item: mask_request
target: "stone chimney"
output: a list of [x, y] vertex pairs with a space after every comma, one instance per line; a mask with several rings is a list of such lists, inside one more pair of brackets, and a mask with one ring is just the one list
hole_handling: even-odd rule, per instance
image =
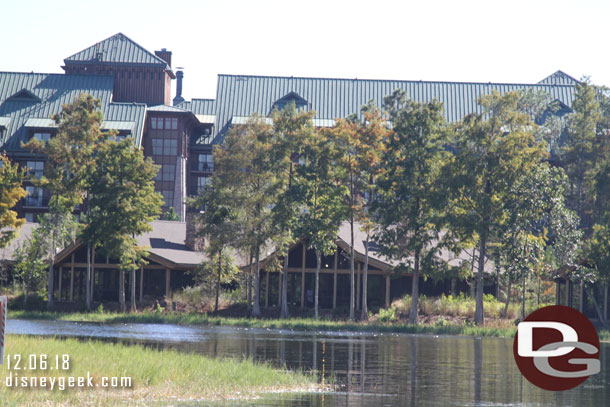
[[196, 235], [199, 229], [199, 225], [197, 221], [197, 215], [199, 215], [198, 211], [190, 209], [187, 209], [185, 220], [186, 224], [186, 230], [185, 245], [192, 250], [197, 251], [203, 251], [204, 245], [204, 239]]
[[155, 51], [155, 55], [164, 60], [169, 66], [171, 69], [171, 64], [172, 52], [167, 50], [166, 48], [163, 48], [159, 51]]
[[176, 95], [174, 99], [173, 100], [173, 105], [175, 106], [184, 101], [185, 100], [182, 96], [182, 91], [183, 79], [184, 75], [182, 70], [178, 70], [176, 73], [177, 82], [176, 85]]

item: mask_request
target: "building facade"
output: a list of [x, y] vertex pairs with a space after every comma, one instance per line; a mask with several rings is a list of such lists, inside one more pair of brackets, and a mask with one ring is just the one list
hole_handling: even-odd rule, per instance
[[[560, 70], [536, 83], [521, 84], [409, 81], [228, 75], [219, 74], [215, 99], [193, 99], [187, 102], [182, 96], [184, 73], [172, 69], [172, 53], [164, 48], [153, 53], [145, 49], [123, 34], [119, 33], [66, 58], [63, 67], [65, 74], [0, 72], [0, 147], [12, 160], [29, 169], [31, 177], [40, 177], [44, 172], [45, 158], [23, 149], [22, 144], [33, 138], [49, 140], [58, 130], [51, 117], [82, 93], [90, 94], [99, 100], [104, 118], [102, 129], [118, 131], [121, 136], [128, 137], [161, 167], [155, 181], [156, 190], [164, 196], [164, 210], [174, 209], [185, 227], [164, 229], [179, 236], [169, 236], [167, 241], [179, 249], [174, 255], [189, 257], [194, 248], [188, 235], [186, 199], [190, 195], [197, 195], [209, 182], [214, 170], [213, 145], [222, 143], [230, 126], [242, 124], [254, 113], [264, 116], [291, 103], [301, 110], [316, 111], [314, 125], [318, 127], [332, 126], [337, 118], [361, 114], [360, 108], [371, 101], [381, 107], [384, 98], [398, 89], [404, 90], [411, 99], [420, 102], [437, 100], [443, 103], [446, 121], [457, 122], [468, 114], [480, 111], [479, 98], [494, 91], [501, 93], [525, 89], [544, 90], [562, 108], [553, 114], [564, 114], [570, 111], [577, 81]], [[293, 249], [290, 277], [295, 302], [305, 307], [308, 302], [308, 272], [307, 253], [298, 254], [302, 247]], [[49, 195], [28, 182], [25, 186], [29, 195], [20, 202], [17, 209], [29, 222], [34, 222], [38, 214], [47, 210]], [[332, 294], [323, 297], [334, 308], [343, 301], [344, 277], [341, 256], [337, 254], [327, 261], [329, 265], [322, 279], [332, 280]], [[371, 280], [383, 293], [379, 305], [387, 303], [400, 284], [389, 285], [390, 262], [379, 259], [380, 263], [371, 267]], [[72, 248], [70, 253], [58, 260], [58, 275], [60, 298], [66, 298], [65, 269], [79, 269], [79, 248]], [[192, 263], [156, 258], [150, 263], [170, 276], [170, 270], [186, 270], [194, 267]], [[274, 302], [274, 277], [267, 274], [263, 281], [265, 303]], [[112, 264], [100, 259], [102, 269], [112, 270]], [[171, 94], [172, 80], [177, 80], [175, 98]], [[172, 287], [168, 281], [165, 291]], [[338, 237], [338, 253], [341, 245]]]

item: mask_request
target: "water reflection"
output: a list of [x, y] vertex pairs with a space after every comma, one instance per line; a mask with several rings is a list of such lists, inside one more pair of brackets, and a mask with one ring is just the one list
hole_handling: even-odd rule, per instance
[[566, 406], [593, 407], [610, 405], [610, 371], [609, 344], [603, 344], [600, 354], [602, 371], [577, 388], [561, 393], [546, 392], [535, 387], [523, 379], [514, 363], [512, 353], [512, 339], [405, 335], [385, 335], [323, 332], [307, 333], [284, 330], [244, 329], [221, 327], [205, 328], [164, 325], [119, 325], [79, 324], [66, 322], [9, 320], [7, 327], [9, 333], [37, 334], [90, 337], [162, 348], [170, 348], [209, 355], [213, 357], [243, 357], [269, 362], [276, 366], [315, 372], [321, 381], [333, 380], [337, 386], [336, 392], [331, 394], [275, 395], [253, 402], [230, 402], [229, 405], [280, 406], [515, 406]]

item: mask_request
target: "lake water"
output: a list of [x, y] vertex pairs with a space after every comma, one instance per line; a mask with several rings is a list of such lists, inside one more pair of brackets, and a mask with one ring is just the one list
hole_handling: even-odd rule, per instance
[[547, 392], [532, 385], [522, 377], [514, 362], [512, 350], [512, 338], [486, 338], [422, 335], [318, 332], [314, 333], [279, 330], [214, 327], [208, 328], [153, 324], [104, 324], [55, 321], [35, 321], [9, 320], [6, 327], [9, 333], [40, 335], [73, 336], [176, 349], [200, 353], [214, 357], [248, 357], [269, 362], [276, 366], [315, 372], [321, 381], [333, 380], [337, 384], [334, 392], [319, 394], [279, 394], [248, 402], [230, 402], [229, 405], [268, 406], [379, 406], [534, 406], [538, 407], [553, 406], [595, 407], [610, 406], [610, 344], [603, 344], [600, 352], [601, 372], [591, 377], [582, 386], [563, 392]]

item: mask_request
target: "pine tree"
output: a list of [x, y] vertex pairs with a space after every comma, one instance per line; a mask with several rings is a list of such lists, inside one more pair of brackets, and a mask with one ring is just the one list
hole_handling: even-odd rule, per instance
[[[96, 152], [100, 144], [105, 140], [105, 136], [101, 131], [102, 114], [99, 108], [101, 102], [91, 96], [83, 94], [71, 103], [63, 106], [61, 112], [53, 117], [58, 126], [58, 133], [47, 142], [35, 139], [31, 139], [24, 147], [45, 156], [47, 160], [44, 169], [44, 174], [40, 179], [32, 180], [35, 186], [42, 188], [50, 193], [49, 210], [52, 223], [56, 225], [60, 219], [72, 213], [77, 205], [83, 203], [87, 195], [87, 184], [90, 171], [96, 167]], [[49, 247], [49, 255], [50, 259], [48, 281], [48, 306], [53, 307], [53, 289], [54, 285], [53, 260], [57, 246], [57, 237], [55, 233], [51, 233], [51, 243]], [[86, 275], [86, 307], [90, 310], [90, 284], [91, 272], [89, 266]]]
[[[418, 320], [419, 277], [430, 273], [438, 249], [439, 231], [438, 217], [444, 196], [439, 180], [440, 170], [448, 155], [445, 149], [448, 140], [442, 115], [442, 105], [435, 101], [428, 103], [417, 103], [408, 99], [405, 92], [398, 90], [385, 99], [385, 106], [393, 125], [391, 134], [388, 140], [384, 157], [384, 170], [381, 174], [378, 189], [380, 196], [377, 203], [376, 214], [381, 227], [377, 237], [383, 252], [390, 257], [401, 261], [412, 274], [412, 295], [409, 323], [416, 324]], [[407, 260], [413, 252], [413, 260]], [[422, 264], [426, 265], [422, 271]]]
[[545, 149], [541, 143], [536, 142], [533, 136], [534, 126], [529, 117], [518, 110], [519, 93], [513, 92], [502, 95], [495, 92], [478, 100], [484, 112], [466, 116], [456, 128], [455, 154], [444, 168], [442, 176], [447, 182], [447, 189], [451, 194], [451, 200], [447, 210], [450, 215], [450, 231], [458, 235], [459, 241], [475, 237], [478, 241], [478, 266], [476, 276], [476, 296], [475, 323], [480, 324], [484, 323], [483, 304], [483, 294], [484, 274], [488, 243], [493, 239], [504, 221], [505, 207], [514, 184], [521, 177], [529, 177], [533, 168], [546, 156]]
[[138, 245], [136, 236], [152, 230], [150, 223], [161, 214], [162, 196], [155, 191], [154, 179], [159, 168], [149, 158], [145, 158], [141, 149], [135, 147], [130, 137], [117, 142], [114, 137], [111, 137], [98, 147], [96, 165], [89, 176], [88, 181], [91, 194], [89, 198], [90, 214], [84, 232], [85, 240], [100, 246], [109, 256], [119, 260], [119, 301], [122, 312], [126, 311], [124, 279], [124, 271], [131, 271], [131, 311], [136, 311], [135, 292], [135, 272], [144, 262], [150, 248]]

